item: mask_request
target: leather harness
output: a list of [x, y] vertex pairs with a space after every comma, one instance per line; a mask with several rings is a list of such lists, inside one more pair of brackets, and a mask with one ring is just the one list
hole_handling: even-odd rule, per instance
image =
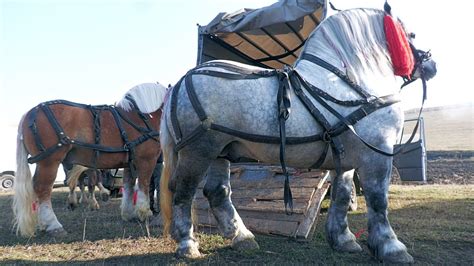
[[[153, 129], [149, 123], [148, 116], [139, 110], [136, 103], [128, 94], [126, 97], [132, 104], [139, 116], [146, 126], [146, 128], [138, 126], [122, 113], [121, 109], [113, 105], [89, 105], [72, 102], [65, 100], [55, 100], [41, 103], [33, 109], [28, 121], [28, 125], [33, 134], [37, 148], [40, 152], [36, 155], [28, 158], [28, 163], [37, 163], [58, 150], [64, 145], [74, 145], [93, 150], [94, 152], [93, 165], [95, 166], [100, 152], [111, 153], [118, 153], [125, 152], [129, 154], [128, 159], [128, 164], [133, 178], [137, 177], [134, 162], [135, 154], [135, 147], [150, 139], [158, 141], [159, 132]], [[72, 139], [67, 136], [51, 110], [50, 106], [59, 104], [90, 110], [93, 116], [94, 132], [94, 144]], [[112, 115], [119, 131], [124, 144], [122, 147], [112, 147], [101, 145], [101, 131], [100, 112], [110, 112]], [[39, 109], [43, 112], [57, 135], [58, 140], [57, 144], [46, 149], [41, 141], [38, 130], [36, 119]], [[130, 140], [123, 126], [124, 121], [143, 135], [133, 140]]]
[[[265, 70], [253, 71], [224, 62], [213, 62], [205, 63], [189, 71], [174, 87], [172, 91], [170, 106], [170, 117], [171, 127], [176, 143], [175, 150], [178, 151], [198, 138], [208, 130], [213, 130], [254, 142], [273, 144], [280, 144], [280, 160], [285, 177], [284, 201], [286, 210], [287, 204], [292, 210], [292, 201], [291, 190], [289, 186], [289, 179], [285, 163], [285, 144], [292, 145], [321, 141], [326, 143], [320, 158], [309, 168], [319, 168], [325, 160], [330, 146], [332, 151], [337, 174], [341, 175], [341, 160], [344, 156], [344, 148], [338, 136], [349, 129], [359, 137], [353, 127], [355, 123], [376, 110], [389, 106], [400, 101], [396, 95], [377, 97], [370, 95], [349, 78], [346, 74], [317, 56], [306, 53], [300, 57], [326, 69], [336, 75], [353, 89], [361, 98], [357, 100], [343, 100], [337, 99], [307, 81], [294, 69], [290, 67], [276, 70]], [[193, 75], [204, 75], [234, 80], [243, 79], [255, 79], [276, 76], [280, 82], [277, 96], [280, 137], [252, 134], [233, 129], [214, 123], [205, 112], [197, 96], [192, 79]], [[323, 133], [302, 137], [286, 137], [285, 122], [289, 117], [291, 105], [289, 96], [291, 88], [312, 116], [324, 129]], [[200, 126], [196, 127], [187, 137], [182, 135], [177, 116], [178, 93], [183, 81], [185, 83], [186, 91], [192, 106], [201, 122]], [[332, 126], [311, 101], [310, 96], [340, 120]], [[342, 115], [329, 105], [326, 101], [349, 107], [360, 107], [346, 116]], [[204, 69], [210, 67], [220, 67], [233, 73]], [[376, 151], [381, 151], [361, 139], [364, 143]], [[310, 95], [305, 94], [304, 88]]]

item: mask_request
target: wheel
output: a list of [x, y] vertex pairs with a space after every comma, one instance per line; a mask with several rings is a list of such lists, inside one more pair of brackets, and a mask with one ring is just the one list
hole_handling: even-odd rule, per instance
[[5, 174], [0, 177], [0, 188], [3, 190], [11, 190], [13, 188], [14, 180], [14, 176], [9, 174]]

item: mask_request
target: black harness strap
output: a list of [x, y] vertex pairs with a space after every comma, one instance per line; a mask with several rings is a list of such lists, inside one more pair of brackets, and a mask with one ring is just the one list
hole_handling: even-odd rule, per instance
[[[147, 128], [147, 130], [142, 130], [141, 126], [139, 131], [143, 131], [148, 132], [152, 131], [153, 129], [149, 123], [149, 116], [148, 116], [142, 112], [140, 110], [135, 100], [128, 94], [124, 97], [131, 102], [139, 116], [145, 124]], [[126, 120], [127, 122], [132, 125], [137, 126], [133, 123], [129, 122], [131, 120], [127, 119]]]
[[[40, 153], [27, 159], [29, 163], [35, 163], [42, 160], [56, 151], [64, 145], [70, 144], [94, 150], [93, 164], [96, 165], [99, 152], [116, 153], [124, 152], [128, 153], [129, 168], [133, 177], [137, 177], [136, 169], [134, 164], [135, 154], [135, 147], [150, 139], [158, 141], [159, 132], [153, 130], [147, 119], [146, 115], [140, 112], [134, 100], [130, 97], [131, 101], [145, 124], [147, 128], [138, 126], [125, 116], [120, 113], [120, 109], [116, 109], [115, 106], [103, 105], [94, 106], [71, 102], [64, 100], [55, 100], [42, 103], [32, 110], [28, 123], [34, 135], [35, 141]], [[92, 114], [95, 134], [94, 143], [87, 143], [69, 138], [64, 132], [54, 115], [49, 106], [53, 104], [61, 104], [90, 110]], [[101, 135], [101, 128], [100, 115], [102, 111], [110, 111], [119, 130], [124, 146], [122, 147], [109, 147], [100, 145]], [[59, 140], [57, 144], [49, 148], [45, 148], [40, 139], [36, 123], [37, 112], [40, 108], [47, 118], [56, 133]], [[130, 141], [121, 121], [126, 122], [139, 132], [144, 133], [134, 141]]]
[[[378, 98], [367, 93], [347, 76], [336, 68], [330, 65], [321, 59], [312, 55], [306, 54], [302, 58], [319, 65], [337, 75], [360, 95], [363, 99], [345, 101], [339, 100], [304, 80], [297, 72], [290, 68], [278, 70], [251, 71], [221, 62], [214, 62], [200, 66], [188, 72], [178, 83], [172, 91], [170, 117], [176, 140], [175, 150], [178, 151], [201, 136], [205, 132], [211, 129], [254, 142], [280, 144], [280, 161], [285, 178], [284, 193], [285, 210], [293, 207], [291, 190], [289, 184], [289, 176], [286, 169], [285, 156], [285, 144], [300, 144], [323, 140], [326, 144], [319, 159], [311, 166], [316, 168], [321, 166], [325, 160], [330, 146], [333, 154], [336, 171], [338, 175], [342, 175], [341, 159], [344, 155], [344, 148], [338, 136], [348, 129], [355, 131], [352, 125], [374, 111], [397, 102], [392, 95]], [[279, 83], [277, 98], [278, 114], [280, 137], [258, 135], [246, 133], [213, 123], [204, 110], [198, 98], [192, 79], [192, 75], [205, 75], [232, 80], [249, 79], [255, 79], [263, 77], [277, 76]], [[291, 87], [306, 108], [313, 117], [324, 129], [324, 133], [306, 137], [287, 137], [285, 123], [289, 116], [291, 107], [290, 98]], [[177, 117], [178, 91], [184, 78], [186, 88], [186, 92], [193, 108], [202, 124], [196, 128], [187, 136], [183, 138]], [[322, 106], [340, 120], [333, 127], [324, 116], [315, 106], [305, 93], [301, 86]], [[340, 114], [326, 102], [326, 100], [345, 106], [361, 106], [356, 110], [345, 117]], [[203, 69], [205, 67], [219, 67], [235, 72], [233, 73]]]
[[42, 152], [46, 150], [46, 149], [42, 143], [39, 135], [36, 123], [36, 119], [39, 107], [37, 105], [32, 111], [31, 116], [29, 116], [28, 126], [32, 132], [35, 140], [36, 145], [39, 151]]
[[173, 130], [178, 144], [182, 141], [182, 134], [177, 117], [177, 99], [180, 87], [182, 82], [185, 77], [182, 77], [178, 82], [173, 88], [171, 92], [170, 107], [170, 117]]
[[[289, 78], [290, 69], [285, 69], [282, 71], [278, 71], [279, 87], [277, 97], [277, 104], [279, 112], [278, 118], [279, 122], [280, 140], [280, 162], [283, 172], [285, 176], [284, 189], [284, 197], [285, 211], [288, 215], [293, 212], [293, 205], [292, 194], [291, 189], [289, 183], [289, 176], [288, 172], [286, 168], [285, 158], [286, 136], [286, 127], [285, 122], [289, 117], [291, 110], [291, 100], [290, 95], [291, 86]], [[289, 213], [287, 209], [287, 205], [290, 209]]]
[[312, 54], [307, 53], [303, 53], [301, 57], [302, 60], [306, 60], [311, 62], [319, 66], [324, 68], [329, 71], [333, 73], [350, 86], [354, 89], [354, 91], [364, 98], [369, 99], [375, 97], [369, 94], [356, 83], [353, 81], [344, 73], [336, 67], [328, 63], [319, 57]]
[[[100, 117], [100, 110], [98, 109], [96, 109], [91, 106], [90, 105], [90, 110], [92, 114], [93, 118], [93, 121], [95, 138], [94, 140], [96, 145], [100, 145], [101, 136]], [[93, 160], [92, 164], [94, 165], [94, 169], [98, 168], [96, 166], [97, 160], [99, 156], [99, 150], [95, 149], [94, 150]]]

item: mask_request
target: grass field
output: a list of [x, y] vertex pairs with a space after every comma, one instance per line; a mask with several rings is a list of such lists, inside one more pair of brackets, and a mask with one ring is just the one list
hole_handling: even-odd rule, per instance
[[[430, 151], [450, 151], [455, 150], [470, 151], [474, 150], [474, 104], [464, 104], [466, 105], [427, 108], [424, 110], [422, 115], [425, 122], [425, 131], [427, 150]], [[418, 114], [418, 110], [414, 109], [406, 113], [406, 119], [415, 118]], [[410, 126], [413, 126], [413, 122], [405, 127], [405, 132], [411, 133]]]
[[[0, 263], [5, 264], [28, 263], [121, 264], [179, 264], [183, 263], [214, 264], [286, 264], [293, 263], [312, 264], [317, 263], [338, 265], [343, 264], [374, 264], [379, 262], [371, 257], [367, 248], [366, 217], [365, 203], [363, 197], [359, 196], [359, 210], [349, 215], [349, 221], [353, 232], [360, 232], [359, 241], [365, 249], [362, 253], [352, 254], [341, 254], [333, 252], [326, 243], [324, 233], [324, 225], [326, 218], [326, 211], [322, 212], [313, 237], [310, 241], [298, 242], [284, 237], [256, 235], [261, 249], [253, 252], [239, 252], [231, 249], [228, 241], [216, 234], [203, 233], [204, 229], [198, 234], [201, 252], [205, 255], [202, 259], [192, 261], [176, 259], [173, 255], [176, 245], [173, 241], [160, 237], [160, 230], [156, 227], [150, 227], [150, 237], [147, 236], [146, 226], [142, 223], [122, 222], [118, 211], [120, 199], [113, 199], [102, 204], [102, 210], [92, 212], [82, 208], [72, 212], [65, 208], [66, 192], [65, 188], [57, 188], [54, 193], [53, 202], [58, 217], [69, 234], [62, 239], [52, 239], [42, 234], [30, 239], [19, 238], [11, 232], [11, 193], [0, 194], [0, 206], [3, 212], [0, 218]], [[417, 264], [474, 265], [474, 185], [438, 185], [408, 186], [392, 185], [390, 189], [390, 222], [400, 238], [407, 246]]]

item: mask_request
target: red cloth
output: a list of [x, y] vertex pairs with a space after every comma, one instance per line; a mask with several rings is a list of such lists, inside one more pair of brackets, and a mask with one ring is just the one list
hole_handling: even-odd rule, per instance
[[397, 21], [391, 16], [387, 14], [384, 17], [384, 27], [387, 44], [391, 59], [395, 75], [402, 76], [410, 76], [413, 70], [415, 62], [410, 46], [408, 42], [406, 34], [401, 24]]

